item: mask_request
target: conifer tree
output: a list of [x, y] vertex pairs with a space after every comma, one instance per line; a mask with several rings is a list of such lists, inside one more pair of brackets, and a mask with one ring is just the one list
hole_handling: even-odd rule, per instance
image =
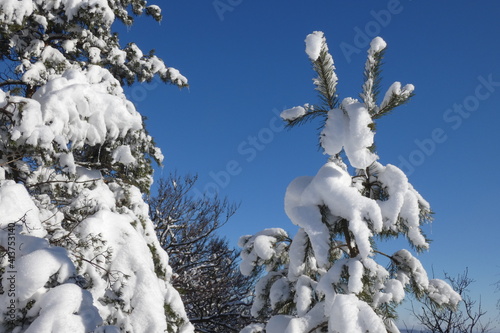
[[165, 66], [162, 60], [151, 53], [147, 56], [133, 43], [121, 48], [117, 34], [111, 31], [112, 23], [118, 20], [130, 26], [134, 15], [147, 14], [157, 20], [161, 19], [161, 9], [142, 0], [96, 0], [92, 1], [4, 0], [0, 3], [0, 55], [3, 70], [0, 94], [0, 244], [2, 289], [0, 293], [0, 332], [192, 332], [194, 327], [189, 323], [179, 295], [170, 282], [172, 274], [167, 255], [158, 242], [142, 194], [148, 193], [152, 180], [152, 162], [162, 163], [162, 155], [145, 129], [141, 115], [123, 93], [122, 85], [151, 80], [156, 75], [165, 81], [183, 87], [188, 82], [176, 69]]
[[[374, 146], [374, 121], [406, 102], [413, 96], [414, 87], [410, 84], [403, 86], [398, 82], [392, 83], [379, 105], [381, 61], [387, 44], [378, 36], [370, 44], [364, 74], [365, 78], [359, 100], [352, 98], [339, 99], [336, 90], [338, 80], [335, 71], [334, 63], [322, 32], [317, 31], [306, 37], [306, 51], [318, 76], [313, 81], [322, 103], [314, 106], [308, 104], [283, 111], [281, 115], [291, 128], [317, 117], [322, 119], [320, 144], [329, 159], [314, 177], [299, 177], [288, 186], [285, 197], [285, 212], [299, 230], [293, 238], [281, 229], [267, 229], [250, 236], [243, 236], [240, 240], [243, 261], [240, 268], [245, 275], [264, 265], [267, 272], [257, 281], [252, 313], [257, 319], [271, 308], [272, 318], [263, 324], [256, 323], [246, 327], [242, 332], [293, 333], [333, 332], [340, 333], [362, 333], [399, 332], [395, 324], [396, 307], [409, 291], [418, 299], [425, 299], [442, 307], [455, 308], [461, 297], [443, 280], [429, 279], [425, 270], [419, 261], [410, 251], [403, 249], [389, 255], [377, 250], [377, 241], [404, 236], [413, 250], [419, 252], [429, 249], [429, 241], [422, 232], [421, 225], [431, 221], [432, 216], [429, 204], [412, 186], [403, 172], [394, 165], [379, 163]], [[382, 257], [390, 261], [389, 269], [380, 264]]]

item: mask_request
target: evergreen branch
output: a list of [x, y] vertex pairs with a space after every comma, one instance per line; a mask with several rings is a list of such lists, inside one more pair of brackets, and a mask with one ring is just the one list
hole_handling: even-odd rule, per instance
[[319, 93], [319, 97], [322, 102], [321, 107], [329, 110], [337, 107], [338, 103], [336, 92], [336, 88], [338, 80], [335, 70], [333, 59], [331, 55], [328, 51], [328, 47], [324, 38], [319, 57], [313, 63], [313, 68], [316, 73], [318, 73], [318, 77], [314, 79], [314, 84], [316, 85], [316, 89]]
[[102, 180], [102, 178], [94, 178], [96, 179], [91, 179], [82, 181], [62, 180], [50, 180], [36, 183], [24, 185], [28, 188], [39, 186], [56, 183], [71, 184], [69, 183], [78, 184], [89, 183], [97, 181]]
[[396, 264], [400, 264], [399, 263], [395, 258], [394, 260], [394, 257], [385, 253], [381, 252], [377, 250], [372, 251], [377, 254], [379, 254], [386, 257], [392, 261]]
[[365, 66], [364, 77], [365, 81], [362, 87], [364, 91], [359, 95], [367, 107], [370, 114], [373, 115], [378, 113], [377, 100], [380, 93], [382, 60], [386, 50], [385, 48], [380, 51], [376, 52], [371, 52], [372, 50], [370, 48], [368, 57]]
[[328, 112], [327, 110], [321, 109], [316, 110], [311, 108], [311, 111], [309, 111], [304, 115], [300, 117], [291, 120], [287, 120], [286, 128], [290, 128], [304, 124], [308, 122], [309, 122], [318, 117], [323, 117], [326, 119]]
[[2, 167], [15, 162], [20, 160], [24, 157], [22, 156], [18, 156], [20, 157], [15, 158], [12, 160], [8, 160], [7, 162], [1, 163], [0, 162], [0, 167]]
[[385, 115], [390, 113], [393, 109], [401, 105], [405, 104], [415, 95], [413, 92], [402, 90], [400, 94], [399, 94], [392, 92], [390, 97], [387, 102], [382, 104], [378, 112], [372, 116], [373, 119], [377, 119], [380, 118]]
[[0, 82], [0, 87], [12, 85], [24, 85], [28, 86], [28, 84], [20, 80], [7, 80], [3, 82]]

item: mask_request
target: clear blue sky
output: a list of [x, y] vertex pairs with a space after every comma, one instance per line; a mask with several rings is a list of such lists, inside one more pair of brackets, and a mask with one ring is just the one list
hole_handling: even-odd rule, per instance
[[406, 172], [415, 188], [430, 202], [435, 213], [435, 222], [426, 230], [433, 241], [429, 252], [419, 256], [425, 267], [439, 278], [444, 270], [455, 276], [468, 266], [470, 276], [476, 280], [472, 292], [474, 297], [481, 295], [484, 306], [493, 318], [500, 312], [494, 307], [500, 296], [494, 285], [500, 278], [500, 175], [500, 3], [495, 1], [372, 1], [278, 0], [274, 1], [226, 0], [217, 1], [183, 0], [163, 3], [164, 21], [160, 24], [142, 18], [122, 37], [122, 41], [135, 41], [144, 51], [154, 48], [169, 66], [177, 67], [189, 80], [190, 88], [181, 90], [155, 83], [126, 90], [140, 111], [149, 118], [147, 126], [166, 156], [164, 169], [156, 173], [156, 179], [175, 170], [181, 173], [197, 173], [200, 178], [197, 190], [217, 190], [222, 195], [242, 204], [237, 213], [221, 231], [234, 245], [241, 235], [254, 233], [267, 227], [281, 227], [295, 234], [295, 229], [284, 213], [283, 200], [286, 187], [295, 177], [315, 174], [327, 158], [317, 148], [317, 124], [313, 123], [293, 130], [284, 130], [276, 114], [285, 108], [318, 101], [311, 80], [314, 74], [304, 49], [305, 36], [315, 30], [324, 31], [337, 68], [340, 98], [359, 95], [368, 39], [380, 35], [388, 44], [383, 75], [383, 90], [395, 81], [414, 84], [416, 95], [410, 103], [379, 121], [376, 139], [381, 163], [399, 165]]

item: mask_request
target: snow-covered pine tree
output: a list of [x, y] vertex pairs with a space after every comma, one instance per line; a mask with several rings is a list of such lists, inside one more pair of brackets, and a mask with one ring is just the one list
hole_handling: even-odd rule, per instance
[[[379, 36], [371, 42], [365, 67], [363, 90], [360, 95], [362, 102], [352, 98], [338, 100], [336, 92], [337, 80], [334, 64], [322, 32], [314, 32], [306, 37], [306, 51], [318, 76], [314, 81], [322, 102], [319, 106], [304, 105], [283, 111], [282, 117], [291, 127], [321, 116], [324, 120], [319, 143], [330, 158], [314, 177], [299, 177], [290, 184], [285, 194], [285, 210], [292, 222], [300, 228], [293, 239], [282, 229], [267, 229], [252, 236], [243, 236], [240, 240], [243, 261], [240, 267], [243, 273], [248, 274], [258, 267], [265, 265], [267, 272], [257, 283], [252, 313], [255, 318], [271, 309], [274, 316], [264, 324], [258, 322], [247, 327], [241, 332], [294, 333], [332, 332], [341, 333], [362, 333], [399, 332], [394, 321], [396, 315], [395, 308], [404, 298], [406, 292], [411, 292], [419, 299], [426, 298], [441, 306], [454, 308], [460, 300], [460, 296], [443, 280], [429, 279], [425, 270], [419, 261], [410, 251], [403, 249], [389, 255], [377, 250], [377, 240], [405, 236], [412, 248], [418, 252], [428, 249], [429, 242], [422, 233], [421, 225], [431, 221], [431, 207], [412, 186], [403, 172], [394, 165], [379, 164], [374, 145], [374, 121], [410, 99], [415, 88], [409, 84], [403, 87], [398, 81], [391, 85], [380, 104], [377, 97], [380, 87], [380, 64], [386, 44]], [[377, 262], [382, 257], [388, 258], [391, 267], [386, 268]]]
[[1, 257], [0, 332], [192, 332], [194, 327], [189, 323], [180, 296], [170, 283], [171, 273], [167, 255], [159, 244], [143, 198], [152, 183], [152, 160], [161, 163], [162, 154], [144, 128], [142, 117], [123, 93], [122, 85], [151, 80], [156, 75], [168, 83], [184, 87], [188, 81], [175, 69], [166, 67], [162, 60], [151, 54], [146, 56], [134, 43], [121, 49], [117, 34], [112, 33], [111, 26], [116, 19], [131, 25], [134, 15], [147, 14], [157, 20], [161, 19], [160, 7], [147, 5], [145, 0], [94, 0], [90, 1], [4, 0], [0, 2], [0, 57], [2, 64], [0, 99], [0, 253]]

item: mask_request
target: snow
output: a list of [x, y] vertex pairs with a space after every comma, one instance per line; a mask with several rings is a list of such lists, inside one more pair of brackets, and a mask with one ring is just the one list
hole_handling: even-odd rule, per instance
[[[309, 197], [310, 192], [307, 191], [312, 181], [312, 177], [299, 177], [291, 183], [287, 189], [285, 196], [285, 211], [293, 223], [302, 228], [303, 228], [311, 242], [319, 265], [322, 266], [327, 265], [328, 261], [329, 242], [328, 238], [329, 232], [327, 226], [322, 223], [321, 219], [321, 215], [317, 205], [319, 201], [318, 196]], [[313, 202], [308, 202], [310, 200]]]
[[408, 190], [408, 181], [406, 175], [398, 168], [390, 164], [383, 166], [377, 163], [376, 167], [378, 174], [378, 180], [384, 185], [389, 197], [386, 201], [379, 201], [378, 203], [384, 217], [384, 226], [388, 229], [393, 230], [397, 222], [398, 217], [405, 200], [405, 195]]
[[44, 62], [65, 63], [66, 59], [62, 53], [56, 49], [55, 49], [50, 46], [45, 46], [42, 51], [40, 57], [40, 59]]
[[[250, 275], [257, 264], [267, 262], [274, 256], [279, 256], [284, 249], [279, 247], [280, 245], [275, 242], [280, 238], [288, 237], [286, 231], [280, 228], [268, 228], [252, 236], [250, 235], [240, 237], [238, 244], [241, 247], [245, 249], [241, 254], [242, 260], [240, 264], [240, 272], [245, 275]], [[257, 245], [255, 244], [257, 239]]]
[[[84, 238], [94, 234], [99, 234], [107, 243], [112, 250], [112, 256], [108, 260], [110, 264], [108, 270], [116, 275], [110, 290], [104, 285], [96, 283], [90, 290], [95, 299], [106, 298], [107, 294], [118, 293], [125, 301], [123, 310], [129, 313], [122, 321], [123, 328], [137, 332], [159, 332], [166, 329], [166, 321], [163, 300], [167, 293], [178, 293], [174, 290], [167, 288], [166, 284], [156, 279], [154, 267], [145, 239], [139, 235], [131, 224], [132, 218], [106, 210], [102, 210], [93, 216], [83, 221], [77, 230]], [[84, 264], [81, 271], [93, 276], [98, 273], [93, 265]], [[114, 315], [114, 310], [107, 307], [98, 305], [99, 312], [106, 315]], [[180, 299], [178, 294], [173, 296], [178, 303]]]
[[150, 11], [155, 13], [156, 15], [160, 15], [161, 13], [161, 8], [159, 6], [155, 5], [148, 5], [148, 7], [147, 7]]
[[268, 333], [276, 333], [281, 332], [290, 333], [294, 333], [311, 332], [314, 328], [319, 326], [325, 319], [323, 303], [319, 303], [314, 307], [305, 315], [302, 317], [297, 318], [292, 318], [284, 331], [282, 330], [271, 331]]
[[[94, 202], [93, 206], [100, 210], [81, 222], [74, 230], [83, 240], [98, 236], [109, 251], [110, 258], [105, 256], [106, 250], [96, 257], [93, 247], [83, 247], [71, 254], [64, 248], [50, 245], [43, 237], [46, 233], [46, 226], [41, 224], [40, 217], [51, 213], [39, 210], [24, 187], [9, 180], [0, 181], [0, 210], [2, 214], [1, 229], [15, 229], [15, 240], [19, 245], [15, 253], [15, 261], [16, 297], [19, 311], [31, 300], [36, 301], [28, 313], [34, 320], [27, 332], [37, 332], [42, 333], [62, 330], [63, 325], [77, 331], [91, 331], [103, 322], [101, 318], [112, 316], [120, 318], [119, 325], [125, 329], [135, 332], [153, 332], [166, 330], [166, 321], [164, 304], [169, 304], [173, 311], [186, 319], [184, 308], [179, 294], [166, 280], [158, 279], [151, 253], [151, 243], [158, 245], [152, 225], [146, 223], [142, 234], [132, 225], [138, 217], [134, 213], [147, 215], [147, 207], [143, 204], [136, 204], [133, 211], [128, 211], [122, 207], [122, 213], [114, 212], [116, 201], [115, 194], [101, 179], [99, 171], [77, 167], [78, 178], [95, 180], [94, 188], [83, 188], [75, 201], [74, 208], [80, 209], [79, 202]], [[76, 275], [84, 275], [91, 279], [90, 287], [87, 292], [73, 283]], [[110, 307], [108, 302], [94, 302], [98, 300], [113, 299], [119, 295], [122, 303], [120, 308]], [[130, 197], [135, 202], [143, 200], [138, 189], [132, 189]], [[107, 272], [110, 276], [109, 283], [102, 279], [102, 266], [107, 266]], [[95, 262], [79, 260], [78, 268], [73, 264], [74, 258], [95, 258]], [[1, 244], [7, 244], [7, 231], [1, 230], [0, 235]], [[157, 252], [162, 263], [168, 262], [165, 252]], [[0, 303], [5, 304], [10, 301], [5, 293], [0, 299]], [[192, 326], [188, 324], [183, 327], [186, 333], [192, 331]], [[48, 282], [59, 284], [54, 287], [48, 287]], [[167, 279], [171, 273], [167, 267], [165, 272]], [[48, 219], [56, 219], [57, 214], [52, 214]], [[123, 316], [120, 311], [126, 311], [127, 315]]]
[[282, 315], [278, 315], [272, 317], [267, 324], [265, 328], [267, 333], [268, 332], [285, 332], [286, 328], [290, 322], [293, 318], [292, 316]]
[[33, 12], [33, 5], [32, 0], [4, 0], [0, 5], [1, 10], [0, 11], [0, 20], [3, 22], [12, 22], [17, 24], [22, 25], [24, 18], [29, 15]]
[[0, 245], [9, 251], [0, 261], [2, 271], [8, 272], [14, 291], [0, 294], [0, 304], [6, 309], [12, 304], [9, 315], [0, 316], [0, 327], [4, 327], [8, 318], [16, 318], [11, 330], [42, 333], [70, 331], [103, 333], [124, 331], [137, 333], [170, 331], [192, 333], [195, 329], [189, 322], [180, 296], [170, 282], [172, 274], [167, 255], [158, 242], [143, 195], [152, 183], [150, 159], [162, 160], [163, 156], [143, 127], [143, 118], [123, 93], [122, 83], [151, 80], [155, 74], [167, 82], [185, 85], [188, 81], [176, 68], [167, 68], [161, 59], [144, 54], [134, 43], [122, 49], [116, 36], [110, 32], [116, 15], [126, 22], [132, 9], [136, 15], [144, 11], [160, 20], [160, 7], [101, 0], [77, 1], [73, 0], [5, 0], [0, 3], [0, 18], [6, 30], [7, 45], [16, 59], [14, 79], [34, 88], [34, 93], [23, 94], [0, 91], [0, 106], [4, 109], [5, 126], [0, 129], [2, 157], [0, 161]]
[[75, 39], [67, 39], [69, 40], [65, 40], [62, 44], [63, 49], [67, 52], [72, 52], [76, 51], [76, 46], [77, 40]]
[[275, 251], [273, 250], [273, 246], [276, 241], [277, 240], [273, 237], [268, 236], [264, 235], [260, 235], [255, 238], [254, 243], [254, 250], [258, 256], [264, 260], [270, 260], [275, 253]]
[[363, 264], [358, 260], [349, 260], [348, 265], [347, 263], [349, 276], [348, 289], [349, 292], [355, 294], [362, 292], [363, 288], [363, 281], [362, 281], [364, 270]]
[[63, 170], [69, 173], [74, 174], [76, 173], [76, 167], [74, 157], [72, 154], [62, 153], [59, 156], [59, 163], [63, 168]]
[[[1, 243], [6, 244], [7, 237], [9, 246], [15, 247], [13, 260], [7, 267], [7, 274], [15, 286], [11, 293], [4, 293], [0, 298], [0, 302], [6, 310], [14, 299], [18, 310], [26, 305], [29, 300], [37, 300], [27, 314], [27, 318], [37, 318], [26, 331], [41, 333], [57, 331], [64, 331], [68, 328], [78, 331], [88, 331], [94, 329], [102, 320], [93, 304], [92, 295], [74, 284], [64, 284], [72, 279], [75, 273], [75, 268], [65, 248], [50, 246], [46, 240], [33, 235], [41, 236], [45, 234], [41, 229], [41, 223], [38, 217], [39, 212], [23, 186], [12, 181], [1, 181], [0, 186], [0, 211], [2, 211], [1, 230]], [[47, 284], [53, 277], [60, 285], [54, 288], [47, 288]], [[4, 323], [5, 317], [0, 317], [0, 324]], [[10, 203], [14, 209], [7, 209]], [[16, 205], [11, 201], [15, 199]]]
[[368, 126], [373, 122], [365, 106], [354, 99], [346, 98], [342, 103], [342, 109], [334, 109], [328, 112], [328, 117], [324, 128], [321, 134], [321, 144], [324, 149], [326, 154], [333, 156], [340, 153], [343, 147], [351, 165], [356, 168], [365, 169], [379, 157], [368, 149], [373, 145], [374, 133]]
[[296, 286], [296, 292], [294, 297], [294, 301], [297, 306], [297, 312], [298, 316], [304, 316], [309, 310], [312, 304], [313, 296], [313, 290], [317, 283], [307, 276], [303, 275], [298, 279]]
[[[74, 67], [85, 68], [88, 62], [95, 64], [110, 64], [119, 68], [121, 79], [146, 81], [151, 80], [156, 73], [164, 80], [182, 86], [187, 85], [187, 80], [177, 69], [166, 67], [162, 60], [152, 55], [145, 55], [139, 48], [132, 44], [124, 49], [120, 48], [119, 41], [112, 34], [112, 25], [115, 20], [115, 14], [122, 20], [132, 23], [129, 3], [111, 2], [104, 0], [77, 1], [71, 0], [48, 1], [38, 0], [8, 0], [0, 2], [0, 20], [7, 26], [21, 26], [10, 37], [10, 47], [21, 56], [19, 60], [22, 64], [16, 68], [21, 75], [24, 82], [33, 85], [42, 85], [53, 75], [61, 74], [64, 70]], [[67, 33], [71, 32], [72, 39], [51, 40], [51, 43], [44, 43], [47, 37], [46, 32], [56, 25], [65, 25], [63, 31]], [[161, 20], [161, 8], [155, 5], [144, 6], [133, 5], [133, 10], [136, 15], [145, 12], [157, 20]], [[89, 16], [93, 18], [90, 26], [99, 27], [97, 32], [93, 29], [83, 24]], [[65, 58], [67, 53], [72, 53], [77, 57]], [[64, 54], [58, 51], [59, 47]], [[79, 17], [85, 15], [83, 19]]]
[[126, 145], [121, 145], [114, 150], [112, 154], [113, 163], [121, 163], [125, 165], [132, 164], [136, 162], [136, 160], [133, 156], [130, 149], [130, 146]]
[[240, 333], [258, 333], [265, 332], [265, 324], [255, 323], [247, 326], [240, 331]]
[[276, 279], [281, 277], [281, 274], [277, 273], [269, 273], [263, 277], [256, 283], [255, 288], [255, 295], [251, 310], [251, 316], [257, 317], [261, 311], [265, 308], [267, 304], [266, 300], [263, 296], [265, 295], [265, 291], [269, 289], [269, 285]]
[[276, 305], [282, 302], [285, 302], [290, 296], [290, 287], [286, 278], [284, 277], [283, 277], [274, 282], [271, 287], [269, 294], [271, 307], [274, 309]]
[[380, 58], [375, 55], [384, 50], [387, 46], [386, 42], [380, 37], [376, 37], [371, 41], [370, 46], [367, 52], [368, 54], [367, 59], [365, 65], [365, 73], [366, 79], [363, 85], [363, 91], [360, 95], [366, 105], [367, 109], [375, 113], [378, 111], [378, 107], [377, 107], [374, 93], [374, 80], [376, 80], [374, 71], [377, 64], [377, 62]]
[[[181, 74], [180, 71], [172, 67], [169, 67], [166, 71], [168, 75], [168, 78], [175, 84], [176, 84], [180, 86], [182, 85], [186, 85], [188, 81], [186, 77]], [[154, 60], [159, 58], [153, 57], [152, 60], [153, 63], [158, 62]], [[165, 67], [163, 63], [161, 67]]]
[[59, 283], [66, 281], [75, 274], [75, 268], [65, 249], [57, 246], [52, 248], [43, 248], [24, 255], [21, 258], [17, 259], [16, 266], [20, 268], [17, 275], [18, 288], [17, 293], [20, 301], [25, 301], [34, 296], [36, 292], [43, 288], [47, 281], [55, 274]]
[[306, 267], [305, 261], [306, 257], [306, 248], [308, 244], [309, 239], [307, 234], [303, 228], [300, 228], [294, 238], [290, 246], [289, 252], [290, 264], [289, 262], [288, 279], [291, 281], [295, 281], [304, 274]]
[[353, 332], [386, 332], [385, 325], [381, 317], [378, 316], [368, 304], [360, 300], [354, 295], [344, 295], [336, 294], [325, 308], [325, 312], [329, 314], [329, 323], [330, 327], [335, 327], [335, 330], [329, 332], [335, 332], [335, 331], [344, 333]]
[[393, 254], [392, 256], [398, 263], [401, 268], [398, 272], [397, 277], [400, 282], [405, 285], [408, 284], [410, 279], [414, 281], [419, 288], [426, 290], [429, 286], [429, 280], [426, 272], [420, 261], [416, 258], [406, 249], [402, 249]]
[[370, 54], [374, 54], [380, 52], [387, 47], [387, 45], [385, 41], [380, 37], [376, 37], [371, 41], [370, 46], [370, 48], [368, 52]]
[[435, 302], [439, 305], [451, 305], [452, 308], [456, 308], [458, 304], [461, 300], [461, 296], [456, 292], [452, 288], [449, 284], [442, 280], [437, 279], [433, 279], [429, 281], [429, 297]]
[[[10, 128], [9, 139], [17, 145], [43, 149], [46, 158], [61, 168], [62, 172], [55, 172], [53, 167], [40, 166], [32, 170], [21, 160], [17, 168], [28, 173], [26, 183], [42, 191], [35, 197], [30, 196], [23, 185], [4, 179], [0, 184], [0, 210], [3, 216], [2, 224], [16, 223], [16, 239], [23, 249], [16, 252], [15, 264], [17, 288], [16, 292], [17, 312], [21, 311], [30, 301], [35, 304], [28, 313], [32, 318], [31, 331], [43, 333], [61, 329], [63, 323], [76, 331], [104, 330], [103, 319], [115, 318], [114, 327], [107, 327], [106, 331], [121, 329], [136, 332], [154, 332], [167, 330], [166, 305], [169, 315], [176, 314], [178, 318], [168, 318], [180, 331], [193, 332], [193, 326], [189, 323], [179, 294], [169, 283], [171, 273], [166, 253], [160, 248], [141, 192], [137, 187], [119, 184], [104, 177], [100, 170], [82, 167], [77, 159], [79, 149], [87, 146], [110, 145], [98, 152], [98, 157], [107, 153], [112, 165], [119, 163], [131, 168], [139, 163], [137, 156], [145, 153], [140, 149], [152, 141], [143, 130], [142, 117], [125, 97], [119, 84], [108, 71], [96, 66], [91, 66], [86, 70], [74, 68], [54, 76], [30, 98], [0, 94], [0, 104], [7, 105], [7, 98], [11, 103], [9, 109], [15, 120]], [[63, 190], [68, 202], [58, 207], [53, 205], [55, 189]], [[51, 243], [65, 244], [66, 240], [71, 241], [67, 249], [49, 244], [45, 238], [50, 233]], [[79, 221], [69, 229], [62, 226], [75, 221], [66, 220], [66, 216], [73, 216]], [[68, 303], [59, 295], [64, 291], [78, 303]], [[87, 292], [74, 283], [82, 280], [90, 286]], [[7, 232], [0, 232], [0, 240], [4, 245], [8, 236]], [[57, 297], [68, 313], [52, 303]], [[9, 174], [9, 164], [2, 169], [3, 179]], [[5, 305], [10, 301], [4, 293], [0, 303]], [[61, 53], [54, 52], [46, 58], [57, 58]], [[130, 144], [109, 144], [127, 141], [135, 142]], [[161, 157], [161, 152], [157, 148], [154, 155]], [[15, 106], [23, 104], [22, 111]]]
[[381, 110], [382, 109], [387, 106], [393, 97], [393, 96], [397, 96], [403, 98], [408, 98], [413, 92], [415, 88], [413, 84], [408, 84], [403, 87], [401, 87], [401, 83], [396, 81], [390, 86], [386, 92], [383, 100], [380, 106]]
[[[427, 249], [429, 245], [422, 232], [421, 225], [430, 220], [430, 205], [411, 185], [403, 171], [393, 165], [382, 165], [373, 151], [374, 136], [372, 116], [380, 110], [373, 97], [374, 72], [378, 59], [375, 55], [388, 47], [383, 39], [378, 37], [371, 42], [365, 69], [367, 80], [363, 86], [362, 103], [352, 98], [344, 98], [339, 107], [327, 111], [327, 118], [321, 133], [320, 142], [329, 159], [314, 176], [301, 176], [292, 181], [286, 190], [284, 204], [285, 213], [299, 229], [292, 240], [282, 229], [267, 229], [256, 234], [242, 237], [239, 244], [242, 248], [241, 272], [250, 275], [258, 266], [265, 266], [268, 273], [262, 275], [256, 284], [252, 315], [257, 316], [265, 309], [277, 309], [276, 305], [286, 303], [288, 307], [274, 311], [265, 328], [267, 333], [302, 333], [320, 330], [331, 333], [378, 332], [399, 332], [393, 320], [383, 318], [385, 311], [401, 303], [404, 299], [407, 291], [415, 291], [419, 297], [426, 295], [439, 305], [456, 307], [461, 298], [448, 284], [440, 280], [430, 280], [420, 261], [409, 250], [402, 249], [391, 255], [376, 251], [375, 244], [376, 236], [405, 235], [412, 246], [419, 250]], [[322, 50], [328, 50], [323, 33], [315, 32], [306, 37], [306, 53], [314, 63]], [[411, 84], [403, 87], [397, 82], [389, 88], [381, 108], [390, 103], [397, 104], [409, 97], [414, 88]], [[298, 106], [282, 112], [281, 117], [289, 123], [304, 116], [309, 108]], [[325, 60], [330, 59], [331, 85], [336, 85], [337, 81], [331, 56], [327, 54]], [[380, 255], [391, 259], [391, 264], [386, 268], [376, 262]], [[322, 95], [325, 88], [319, 78], [313, 80]], [[261, 332], [262, 327], [258, 326], [254, 332]], [[346, 156], [350, 168], [342, 159]], [[253, 332], [249, 326], [244, 332]]]
[[29, 312], [28, 316], [32, 313], [38, 313], [38, 316], [25, 332], [28, 333], [51, 332], [87, 332], [92, 330], [103, 321], [93, 303], [93, 299], [90, 293], [73, 284], [63, 284], [48, 291], [44, 296]]
[[292, 121], [305, 115], [307, 110], [303, 107], [301, 106], [297, 106], [290, 109], [287, 109], [281, 112], [280, 117], [284, 120]]
[[319, 31], [315, 31], [307, 36], [305, 40], [306, 46], [306, 52], [310, 59], [310, 60], [315, 61], [319, 58], [323, 43], [324, 43], [324, 36], [323, 32]]
[[382, 228], [382, 218], [380, 209], [373, 200], [365, 197], [351, 184], [351, 178], [347, 172], [333, 162], [329, 162], [322, 167], [314, 178], [300, 177], [290, 184], [285, 195], [285, 211], [293, 223], [303, 228], [307, 232], [312, 244], [319, 266], [326, 266], [329, 261], [329, 232], [327, 227], [323, 222], [318, 206], [324, 204], [329, 208], [331, 214], [335, 217], [349, 220], [349, 227], [353, 233], [363, 256], [367, 256], [371, 252], [370, 237], [372, 233], [364, 219], [371, 220], [376, 232]]
[[79, 147], [85, 144], [94, 145], [102, 143], [106, 140], [113, 140], [124, 136], [129, 130], [138, 130], [142, 128], [142, 118], [130, 102], [125, 99], [122, 91], [118, 90], [115, 95], [109, 95], [108, 86], [118, 84], [110, 80], [108, 71], [99, 67], [91, 67], [88, 72], [75, 69], [68, 70], [61, 76], [50, 81], [36, 92], [32, 99], [25, 99], [18, 97], [12, 98], [13, 101], [26, 103], [20, 124], [12, 128], [12, 137], [19, 142], [49, 148], [52, 142], [57, 140], [58, 147], [64, 149], [70, 142], [75, 147]]
[[28, 193], [21, 184], [17, 184], [11, 180], [2, 180], [0, 183], [0, 212], [2, 212], [2, 217], [0, 220], [0, 228], [5, 230], [10, 223], [19, 223], [24, 233], [30, 231], [32, 235], [42, 237], [46, 235], [46, 233], [43, 229], [40, 221], [38, 217], [39, 212], [38, 209], [31, 199]]

